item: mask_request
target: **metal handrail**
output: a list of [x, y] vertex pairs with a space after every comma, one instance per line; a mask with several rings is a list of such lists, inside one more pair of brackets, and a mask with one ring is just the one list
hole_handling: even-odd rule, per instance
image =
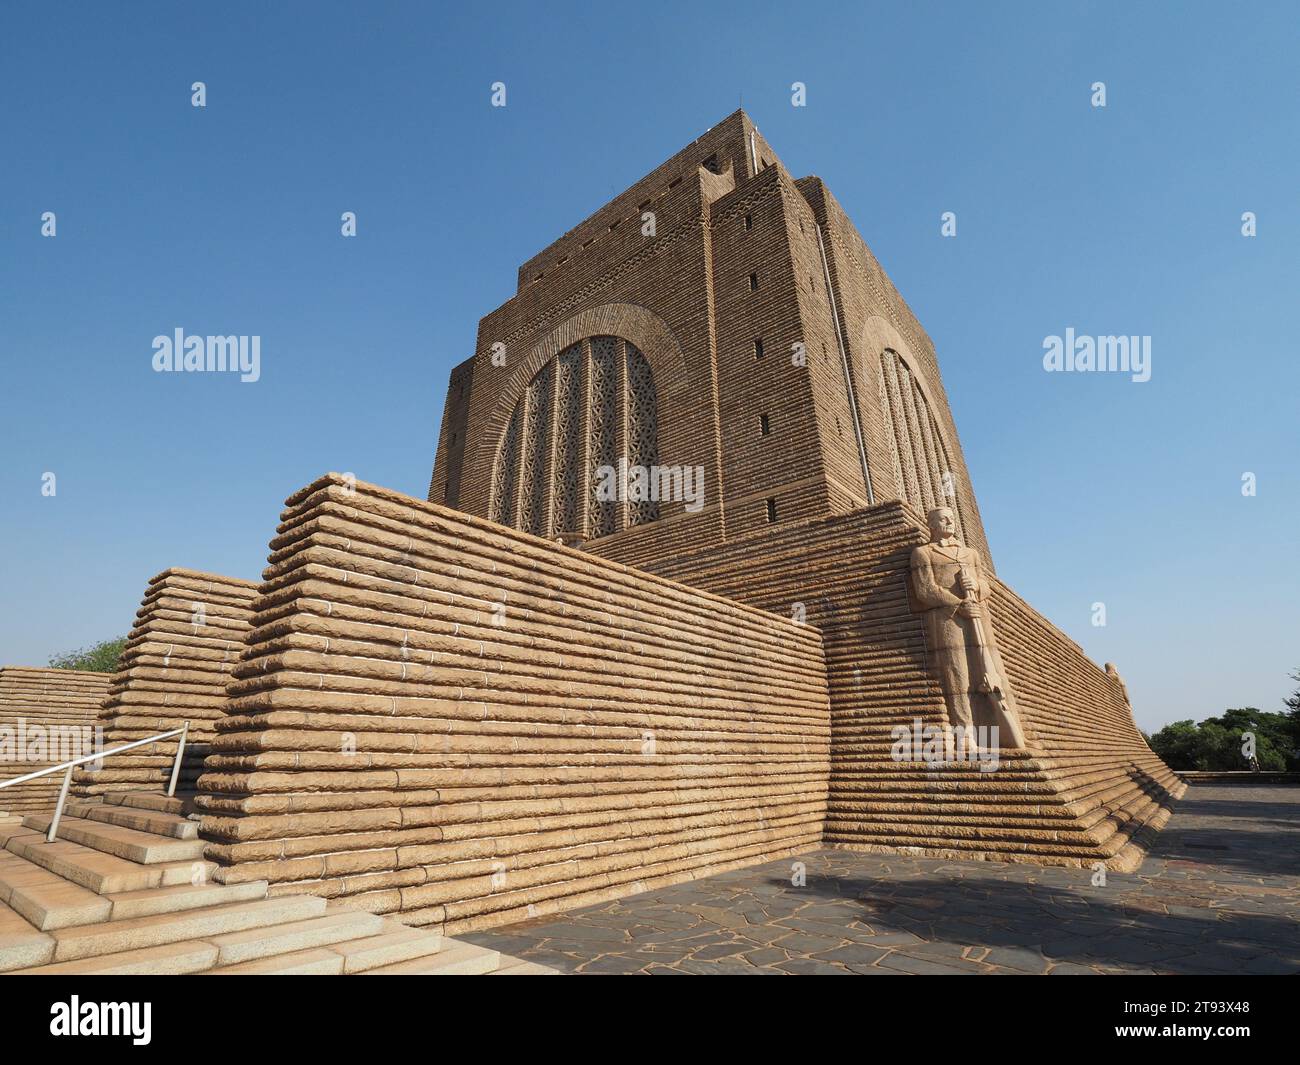
[[60, 763], [16, 778], [0, 781], [0, 789], [64, 770], [65, 774], [56, 808], [46, 838], [48, 843], [54, 842], [70, 785], [73, 769], [82, 764], [99, 761], [113, 755], [178, 735], [180, 738], [166, 794], [169, 798], [174, 796], [190, 723], [187, 719], [181, 728], [168, 731], [109, 750]]

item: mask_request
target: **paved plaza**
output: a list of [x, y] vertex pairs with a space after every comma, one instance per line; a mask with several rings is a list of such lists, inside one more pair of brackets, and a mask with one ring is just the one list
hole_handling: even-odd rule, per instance
[[657, 974], [1114, 974], [1280, 974], [1300, 972], [1300, 787], [1197, 786], [1190, 789], [1139, 871], [1107, 874], [1106, 886], [1093, 886], [1091, 870], [816, 850], [798, 859], [806, 866], [806, 886], [791, 884], [793, 860], [777, 861], [462, 938], [570, 973]]

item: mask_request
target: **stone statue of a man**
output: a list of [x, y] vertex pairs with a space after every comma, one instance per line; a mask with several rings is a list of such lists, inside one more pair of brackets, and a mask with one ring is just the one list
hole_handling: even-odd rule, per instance
[[976, 725], [997, 725], [999, 747], [1024, 748], [1025, 741], [1009, 684], [1005, 677], [985, 604], [991, 592], [977, 552], [959, 542], [953, 510], [942, 506], [928, 512], [930, 542], [915, 548], [910, 559], [914, 594], [923, 613], [927, 643], [937, 671], [952, 727], [962, 727], [968, 740], [974, 738]]

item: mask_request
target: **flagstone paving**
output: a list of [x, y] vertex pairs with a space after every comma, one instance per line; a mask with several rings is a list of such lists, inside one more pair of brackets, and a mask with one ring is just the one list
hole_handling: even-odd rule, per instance
[[[903, 975], [908, 974], [1279, 974], [1300, 972], [1300, 787], [1195, 786], [1189, 790], [1141, 868], [1133, 874], [1106, 873], [1106, 884], [1095, 884], [1092, 870], [867, 854], [827, 849], [461, 938], [570, 973]], [[798, 862], [805, 870], [804, 883], [797, 886]]]

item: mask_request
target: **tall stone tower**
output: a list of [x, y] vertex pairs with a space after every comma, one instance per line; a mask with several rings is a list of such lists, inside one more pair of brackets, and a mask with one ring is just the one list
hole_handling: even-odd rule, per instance
[[[454, 369], [428, 499], [547, 537], [577, 533], [595, 553], [635, 564], [733, 540], [772, 525], [843, 513], [891, 500], [905, 501], [921, 512], [945, 502], [953, 507], [964, 539], [988, 560], [987, 543], [931, 341], [820, 178], [792, 176], [743, 111], [737, 111], [520, 267], [516, 295], [480, 321], [476, 354]], [[592, 470], [621, 456], [634, 465], [697, 468], [705, 480], [700, 498], [604, 502], [593, 499]]]

